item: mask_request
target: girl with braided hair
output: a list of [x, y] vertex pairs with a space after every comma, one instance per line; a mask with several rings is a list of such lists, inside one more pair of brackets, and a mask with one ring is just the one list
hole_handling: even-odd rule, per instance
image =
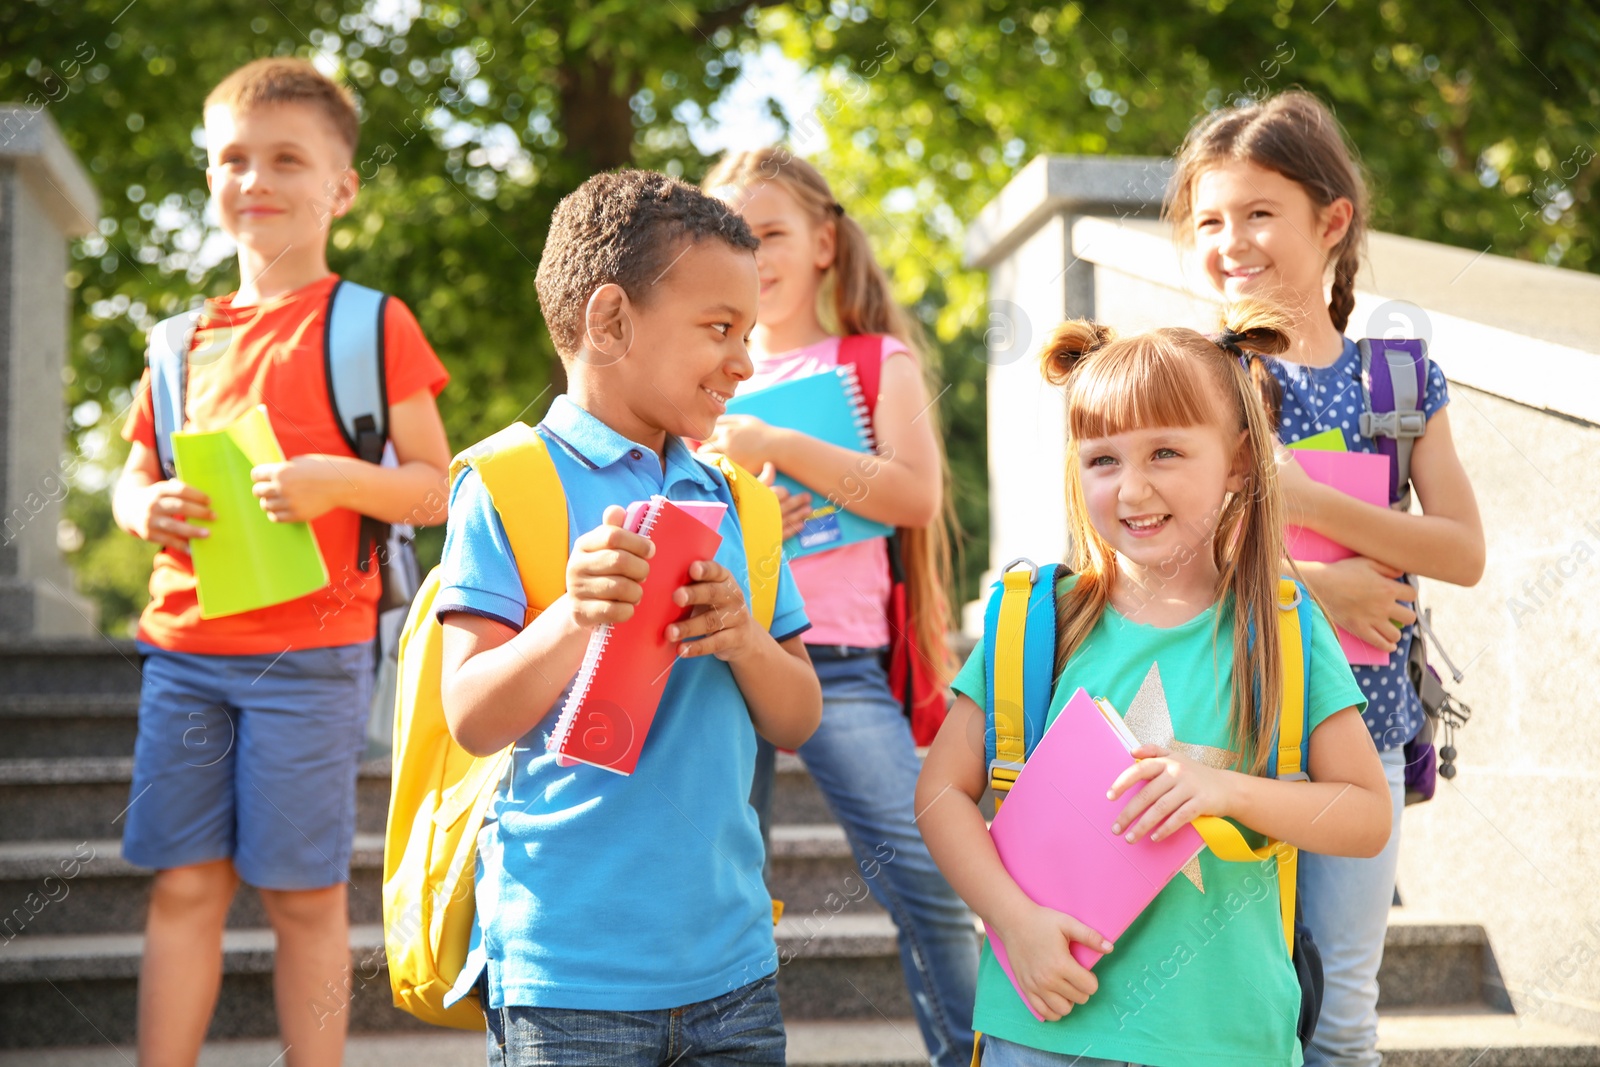
[[[1299, 572], [1337, 626], [1390, 654], [1386, 663], [1352, 668], [1368, 704], [1364, 716], [1389, 778], [1394, 828], [1385, 851], [1370, 860], [1306, 854], [1299, 869], [1304, 916], [1322, 953], [1326, 990], [1316, 1033], [1305, 1053], [1307, 1064], [1377, 1067], [1377, 977], [1395, 884], [1405, 771], [1404, 748], [1425, 721], [1421, 704], [1406, 672], [1415, 631], [1415, 589], [1407, 573], [1464, 585], [1475, 584], [1483, 571], [1485, 548], [1475, 497], [1452, 443], [1445, 376], [1432, 361], [1418, 405], [1427, 421], [1411, 455], [1410, 474], [1423, 514], [1368, 504], [1311, 481], [1295, 462], [1279, 468], [1287, 518], [1358, 553], [1338, 563], [1299, 562]], [[1194, 247], [1209, 281], [1224, 298], [1267, 297], [1291, 315], [1288, 349], [1279, 356], [1246, 361], [1284, 443], [1337, 428], [1350, 451], [1379, 452], [1378, 442], [1364, 433], [1360, 416], [1367, 407], [1358, 345], [1346, 335], [1366, 228], [1368, 196], [1359, 165], [1337, 120], [1320, 99], [1293, 90], [1247, 106], [1216, 110], [1194, 125], [1179, 153], [1165, 211], [1178, 242]]]

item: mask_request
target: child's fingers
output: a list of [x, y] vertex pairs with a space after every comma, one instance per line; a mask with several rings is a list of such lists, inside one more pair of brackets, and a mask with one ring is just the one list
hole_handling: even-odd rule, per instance
[[1191, 799], [1178, 789], [1168, 789], [1145, 809], [1142, 815], [1131, 823], [1125, 819], [1119, 818], [1118, 822], [1113, 828], [1113, 832], [1123, 833], [1118, 827], [1126, 828], [1125, 839], [1131, 843], [1140, 839], [1168, 821], [1170, 817], [1187, 803]]
[[626, 509], [618, 505], [610, 505], [605, 508], [602, 517], [602, 526], [623, 527], [626, 521]]
[[1172, 779], [1163, 776], [1150, 779], [1131, 796], [1118, 816], [1112, 827], [1112, 832], [1120, 834], [1126, 832], [1162, 798], [1172, 789]]
[[1151, 833], [1151, 839], [1157, 841], [1163, 840], [1172, 834], [1176, 833], [1205, 813], [1194, 798], [1181, 805], [1158, 826]]
[[[1059, 921], [1061, 930], [1067, 939], [1087, 946], [1101, 953], [1109, 953], [1113, 948], [1113, 943], [1088, 925], [1073, 917], [1062, 913]], [[1076, 986], [1084, 990], [1086, 994], [1094, 992], [1098, 987], [1098, 981], [1093, 973], [1069, 956], [1069, 964], [1066, 970], [1066, 977]]]
[[164, 495], [168, 497], [175, 497], [203, 508], [209, 506], [209, 496], [200, 490], [177, 479], [167, 481]]
[[640, 602], [643, 592], [641, 583], [626, 576], [614, 573], [579, 574], [572, 583], [571, 595], [580, 600], [612, 602], [631, 606]]
[[1139, 761], [1119, 774], [1108, 792], [1108, 799], [1115, 800], [1137, 783], [1146, 781], [1161, 773], [1161, 765], [1152, 759], [1137, 757]]
[[[653, 557], [655, 546], [650, 539], [612, 523], [607, 522], [579, 536], [574, 546], [574, 554], [596, 554], [608, 550], [630, 554], [642, 560], [647, 560]], [[620, 508], [613, 506], [607, 509], [606, 518], [611, 518], [613, 512], [622, 512]]]

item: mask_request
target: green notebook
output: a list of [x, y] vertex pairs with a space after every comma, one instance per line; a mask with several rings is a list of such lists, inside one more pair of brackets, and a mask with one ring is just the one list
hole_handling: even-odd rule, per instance
[[290, 601], [321, 589], [329, 583], [329, 575], [310, 524], [273, 522], [253, 494], [251, 469], [260, 464], [282, 462], [285, 458], [270, 424], [265, 406], [258, 405], [224, 430], [211, 432], [178, 432], [171, 437], [178, 478], [208, 495], [215, 521], [194, 523], [210, 528], [210, 536], [190, 541], [202, 619], [246, 612]]
[[1346, 442], [1341, 429], [1335, 427], [1288, 444], [1286, 448], [1313, 451], [1330, 451], [1343, 452], [1347, 451]]

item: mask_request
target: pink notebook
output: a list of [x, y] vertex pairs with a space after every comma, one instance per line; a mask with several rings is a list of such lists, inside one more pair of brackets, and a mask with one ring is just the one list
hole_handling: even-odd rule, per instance
[[[1373, 453], [1291, 450], [1291, 454], [1313, 480], [1367, 503], [1387, 508], [1391, 460], [1385, 455]], [[1291, 559], [1315, 562], [1334, 562], [1352, 557], [1355, 552], [1311, 530], [1288, 524], [1285, 529], [1285, 548]], [[1388, 662], [1390, 654], [1336, 627], [1341, 647], [1349, 663], [1356, 665], [1380, 665]]]
[[601, 625], [592, 633], [583, 660], [548, 745], [562, 767], [581, 762], [628, 776], [635, 769], [671, 670], [677, 659], [677, 643], [665, 639], [666, 627], [690, 615], [690, 610], [673, 603], [673, 592], [690, 582], [689, 569], [693, 562], [713, 558], [722, 539], [717, 530], [727, 505], [716, 502], [676, 502], [657, 496], [629, 507], [624, 526], [651, 539], [657, 548], [643, 586], [643, 597], [626, 623]]
[[[990, 832], [1004, 867], [1027, 896], [1037, 903], [1072, 916], [1114, 942], [1204, 844], [1192, 825], [1156, 843], [1145, 837], [1130, 845], [1110, 829], [1130, 797], [1107, 800], [1106, 792], [1120, 773], [1135, 762], [1129, 753], [1140, 744], [1113, 709], [1105, 711], [1081, 687], [1070, 699], [1030, 755], [992, 823]], [[1075, 941], [1070, 952], [1081, 965], [1092, 969], [1103, 954]], [[995, 957], [1016, 986], [1005, 949], [992, 928], [987, 931]]]

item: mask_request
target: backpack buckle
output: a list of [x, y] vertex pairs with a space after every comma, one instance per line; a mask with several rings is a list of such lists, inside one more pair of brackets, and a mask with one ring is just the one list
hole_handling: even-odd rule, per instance
[[1279, 774], [1276, 780], [1285, 782], [1310, 781], [1309, 775], [1304, 771], [1300, 771], [1288, 774]]
[[1280, 594], [1278, 606], [1280, 611], [1286, 612], [1295, 610], [1302, 603], [1303, 595], [1300, 585], [1297, 583], [1293, 586], [1294, 599], [1284, 604]]
[[1019, 564], [1026, 564], [1029, 570], [1029, 579], [1030, 585], [1036, 583], [1039, 570], [1038, 566], [1026, 557], [1017, 557], [1005, 565], [1000, 572], [1002, 576], [1011, 570]]
[[1423, 411], [1395, 411], [1379, 413], [1368, 411], [1360, 414], [1359, 425], [1361, 433], [1370, 438], [1382, 436], [1398, 439], [1407, 438], [1417, 438], [1425, 435], [1426, 421]]
[[1008, 791], [1024, 766], [1024, 762], [995, 758], [988, 763], [989, 778], [992, 786], [998, 790]]

